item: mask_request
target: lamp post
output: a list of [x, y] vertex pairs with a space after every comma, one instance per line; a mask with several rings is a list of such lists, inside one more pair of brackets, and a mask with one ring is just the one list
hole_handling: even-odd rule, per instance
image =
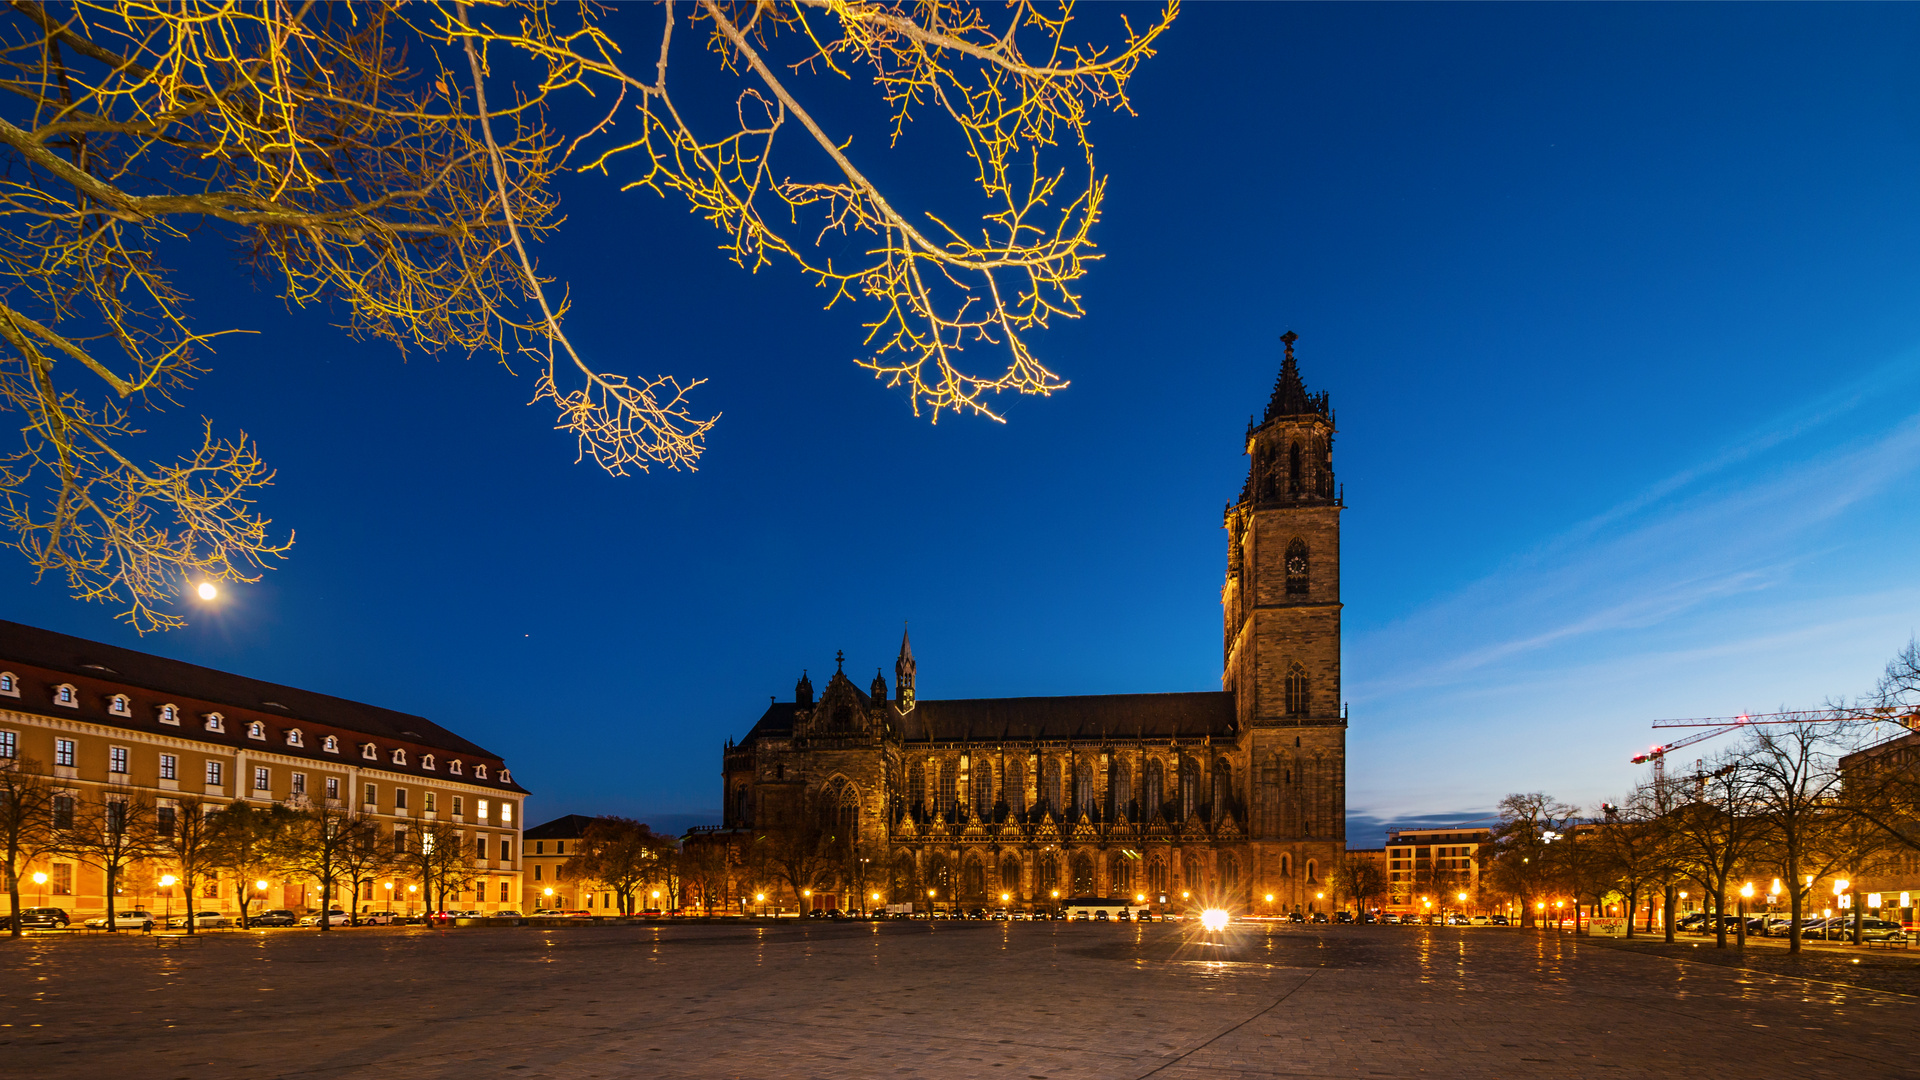
[[[1833, 887], [1833, 893], [1835, 897], [1835, 907], [1842, 911], [1841, 917], [1844, 923], [1847, 910], [1854, 907], [1851, 896], [1845, 895], [1851, 884], [1849, 880], [1842, 878], [1835, 881]], [[1856, 916], [1855, 931], [1859, 929]]]
[[766, 897], [763, 891], [755, 893], [755, 902], [761, 905], [762, 909], [762, 917], [764, 918], [766, 914], [765, 903]]
[[411, 883], [407, 886], [408, 898], [408, 917], [411, 919], [414, 915], [415, 897], [418, 890], [418, 885]]
[[1059, 907], [1058, 901], [1060, 894], [1058, 888], [1051, 891], [1051, 896], [1054, 902], [1052, 915], [1055, 920], [1059, 919], [1061, 913]]
[[163, 925], [170, 928], [171, 914], [172, 886], [179, 880], [174, 875], [168, 874], [161, 877], [158, 882], [161, 888], [166, 889], [166, 908], [163, 917]]
[[385, 894], [385, 905], [386, 911], [389, 921], [391, 921], [392, 909], [392, 900], [394, 885], [393, 881], [388, 881], [382, 884]]
[[1754, 895], [1754, 885], [1749, 881], [1744, 884], [1739, 891], [1740, 898], [1739, 905], [1739, 919], [1737, 929], [1737, 947], [1744, 949], [1747, 926], [1747, 912], [1748, 902]]

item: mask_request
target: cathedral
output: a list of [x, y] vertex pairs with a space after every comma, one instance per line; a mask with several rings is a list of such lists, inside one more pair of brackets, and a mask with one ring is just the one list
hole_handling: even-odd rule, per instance
[[[820, 815], [883, 865], [862, 889], [898, 902], [926, 896], [984, 906], [1047, 904], [1053, 897], [1146, 895], [1155, 905], [1203, 902], [1252, 913], [1329, 910], [1336, 905], [1325, 880], [1345, 852], [1345, 729], [1340, 678], [1339, 516], [1344, 503], [1331, 466], [1334, 418], [1326, 392], [1308, 393], [1293, 356], [1294, 334], [1287, 333], [1284, 364], [1263, 415], [1249, 421], [1243, 445], [1250, 467], [1240, 495], [1225, 507], [1226, 558], [1222, 590], [1222, 671], [1220, 691], [927, 701], [916, 695], [916, 659], [904, 633], [890, 689], [879, 672], [864, 692], [839, 666], [818, 694], [804, 673], [791, 701], [773, 703], [739, 744], [727, 744], [723, 764], [726, 829], [765, 830], [797, 814]], [[836, 906], [824, 891], [813, 906]]]

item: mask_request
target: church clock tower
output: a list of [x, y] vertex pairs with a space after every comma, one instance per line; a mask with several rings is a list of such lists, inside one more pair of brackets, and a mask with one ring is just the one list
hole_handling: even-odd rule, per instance
[[1230, 549], [1222, 597], [1224, 640], [1223, 689], [1233, 693], [1240, 742], [1249, 767], [1248, 831], [1255, 844], [1254, 891], [1283, 894], [1291, 904], [1311, 901], [1345, 850], [1344, 720], [1341, 690], [1341, 604], [1339, 586], [1339, 517], [1344, 503], [1331, 466], [1335, 418], [1326, 392], [1308, 393], [1294, 357], [1295, 333], [1286, 333], [1284, 363], [1264, 415], [1249, 422], [1243, 448], [1251, 463], [1243, 491], [1224, 513]]

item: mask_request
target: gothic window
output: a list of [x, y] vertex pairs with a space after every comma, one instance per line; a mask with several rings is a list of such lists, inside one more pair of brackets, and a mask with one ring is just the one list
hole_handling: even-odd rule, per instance
[[1297, 495], [1304, 493], [1303, 480], [1302, 455], [1300, 443], [1296, 440], [1291, 444], [1289, 452], [1289, 493]]
[[1024, 815], [1026, 808], [1024, 777], [1024, 769], [1022, 763], [1017, 759], [1006, 764], [1002, 781], [1002, 790], [1003, 798], [1014, 816]]
[[1038, 897], [1050, 898], [1059, 886], [1059, 867], [1057, 855], [1049, 853], [1039, 855], [1036, 867], [1037, 881], [1036, 885]]
[[995, 804], [995, 794], [992, 762], [976, 758], [972, 763], [971, 778], [971, 795], [976, 817], [982, 820], [992, 820]]
[[1132, 873], [1134, 862], [1124, 851], [1114, 851], [1109, 858], [1109, 869], [1110, 891], [1113, 895], [1125, 898], [1131, 895], [1134, 890], [1133, 877]]
[[1144, 815], [1149, 816], [1161, 812], [1165, 802], [1162, 764], [1158, 759], [1150, 759], [1146, 765], [1145, 796], [1143, 807]]
[[1076, 817], [1082, 813], [1092, 814], [1095, 810], [1093, 795], [1093, 770], [1090, 763], [1081, 762], [1076, 771], [1075, 795], [1073, 803]]
[[1197, 762], [1190, 758], [1183, 758], [1180, 763], [1180, 804], [1181, 820], [1187, 820], [1195, 815], [1200, 795], [1200, 770]]
[[1089, 897], [1097, 895], [1095, 884], [1095, 874], [1093, 860], [1084, 852], [1072, 856], [1071, 895], [1078, 897]]
[[1131, 820], [1136, 815], [1130, 804], [1132, 798], [1131, 779], [1130, 772], [1125, 763], [1116, 760], [1109, 781], [1109, 796], [1107, 810], [1109, 820], [1116, 820], [1122, 813]]
[[858, 795], [854, 787], [849, 783], [843, 783], [839, 789], [834, 807], [834, 825], [840, 836], [850, 842], [857, 838], [858, 824]]
[[734, 825], [739, 826], [745, 826], [750, 824], [748, 809], [749, 805], [749, 788], [744, 784], [736, 787], [734, 802]]
[[1061, 764], [1056, 760], [1048, 760], [1044, 766], [1044, 782], [1039, 795], [1039, 801], [1044, 809], [1057, 816], [1063, 811]]
[[1213, 810], [1212, 819], [1217, 822], [1231, 809], [1233, 799], [1232, 772], [1230, 764], [1223, 759], [1215, 762], [1214, 771]]
[[985, 897], [986, 885], [984, 867], [977, 858], [970, 858], [963, 869], [960, 883], [962, 897], [971, 900], [978, 900]]
[[1164, 894], [1167, 888], [1166, 865], [1160, 857], [1156, 856], [1147, 863], [1147, 884], [1150, 891], [1159, 894]]
[[843, 704], [835, 707], [832, 716], [832, 729], [837, 730], [851, 730], [853, 726], [853, 710], [851, 706]]
[[1230, 852], [1224, 852], [1219, 856], [1218, 863], [1220, 884], [1223, 889], [1230, 890], [1236, 888], [1239, 883], [1239, 870], [1235, 856]]
[[1297, 663], [1290, 664], [1285, 682], [1285, 702], [1287, 715], [1291, 717], [1306, 717], [1310, 710], [1310, 702], [1307, 675], [1301, 665]]
[[916, 815], [925, 813], [927, 802], [926, 763], [913, 763], [908, 766], [908, 799], [910, 808]]
[[1002, 891], [1008, 893], [1013, 899], [1017, 899], [1022, 895], [1021, 878], [1021, 865], [1017, 857], [1008, 854], [1000, 863], [1000, 884]]
[[1285, 590], [1288, 595], [1306, 595], [1309, 591], [1309, 549], [1301, 538], [1295, 537], [1289, 542], [1285, 555]]
[[1290, 861], [1290, 856], [1283, 854], [1280, 860], [1280, 873], [1282, 877], [1290, 876], [1291, 872]]
[[1185, 887], [1189, 892], [1199, 893], [1203, 892], [1205, 887], [1205, 881], [1203, 868], [1196, 859], [1185, 859], [1183, 868], [1185, 881]]
[[955, 820], [957, 813], [956, 789], [957, 781], [957, 771], [955, 763], [950, 760], [939, 763], [938, 811], [949, 821]]
[[1317, 884], [1317, 865], [1316, 861], [1310, 859], [1306, 865], [1306, 869], [1307, 881], [1309, 885]]

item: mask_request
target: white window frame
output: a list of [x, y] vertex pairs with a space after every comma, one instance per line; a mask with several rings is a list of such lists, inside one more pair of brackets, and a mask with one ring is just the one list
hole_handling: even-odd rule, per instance
[[205, 730], [217, 733], [225, 733], [224, 716], [218, 712], [214, 712], [203, 715]]
[[503, 768], [500, 772], [499, 782], [504, 785], [511, 784], [511, 775], [509, 770]]
[[370, 742], [361, 744], [361, 758], [368, 760], [377, 760], [378, 752], [376, 744]]
[[307, 795], [307, 774], [303, 772], [292, 772], [290, 776], [290, 793], [296, 795]]
[[0, 729], [0, 760], [11, 760], [17, 757], [18, 751], [18, 733], [9, 729]]
[[178, 756], [174, 754], [164, 754], [159, 754], [159, 779], [178, 781]]
[[16, 674], [10, 671], [0, 671], [0, 696], [20, 698], [19, 678]]
[[339, 777], [329, 776], [325, 778], [324, 788], [327, 793], [326, 798], [334, 800], [339, 800], [340, 782]]
[[223, 762], [216, 760], [209, 760], [205, 762], [204, 781], [207, 785], [216, 786], [224, 786], [224, 773]]
[[483, 763], [475, 766], [474, 774], [476, 778], [482, 780], [487, 779], [487, 766]]
[[247, 730], [247, 737], [253, 740], [266, 741], [267, 737], [266, 732], [266, 728], [263, 722], [257, 720], [249, 723]]
[[266, 766], [255, 766], [253, 773], [253, 782], [252, 791], [271, 791], [271, 775], [270, 768]]
[[449, 762], [448, 770], [451, 775], [463, 775], [463, 763], [459, 759], [455, 759]]
[[435, 757], [429, 753], [422, 755], [420, 766], [423, 770], [432, 771], [436, 770]]
[[304, 748], [304, 737], [302, 731], [297, 728], [292, 728], [287, 731], [286, 736], [286, 741], [287, 745], [298, 748]]
[[164, 725], [175, 726], [180, 726], [180, 716], [178, 707], [170, 702], [157, 706], [156, 713], [157, 722]]
[[489, 800], [482, 798], [475, 799], [475, 820], [483, 824], [488, 822], [489, 816]]
[[52, 689], [52, 700], [54, 705], [75, 709], [79, 709], [79, 703], [77, 689], [73, 684], [67, 683], [56, 684]]
[[109, 762], [108, 771], [110, 775], [130, 775], [130, 747], [114, 745], [109, 747]]
[[[77, 740], [65, 738], [55, 738], [55, 758], [54, 763], [56, 767], [77, 768]], [[63, 753], [66, 759], [62, 761]]]
[[392, 750], [390, 760], [392, 764], [401, 765], [403, 766], [407, 764], [407, 758], [406, 749], [397, 747]]
[[323, 752], [332, 753], [339, 753], [339, 741], [337, 737], [332, 735], [324, 736], [322, 747]]
[[108, 697], [108, 712], [112, 715], [124, 717], [131, 717], [132, 713], [128, 696], [124, 694], [115, 694]]

